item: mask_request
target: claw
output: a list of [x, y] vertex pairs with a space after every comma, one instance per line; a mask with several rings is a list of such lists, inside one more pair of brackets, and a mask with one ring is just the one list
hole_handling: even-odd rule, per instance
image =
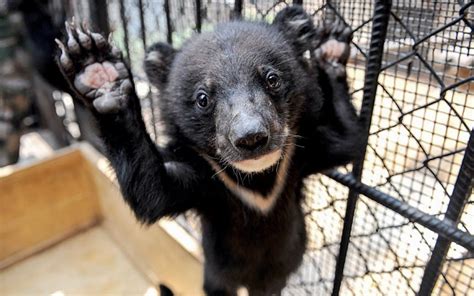
[[112, 33], [110, 33], [108, 37], [108, 43], [110, 44], [111, 48], [111, 54], [116, 58], [120, 59], [122, 58], [122, 54], [121, 52], [114, 43], [112, 37]]
[[119, 79], [123, 79], [123, 78], [128, 76], [128, 70], [124, 63], [123, 62], [119, 62], [115, 64], [114, 67], [118, 73], [118, 75]]
[[121, 59], [122, 57], [122, 52], [114, 45], [112, 45], [111, 52], [112, 55], [116, 58]]
[[120, 111], [125, 103], [123, 97], [117, 97], [117, 94], [105, 93], [105, 94], [99, 97], [93, 101], [93, 105], [98, 112], [101, 113], [107, 114], [108, 113], [116, 113]]
[[64, 44], [59, 39], [55, 38], [54, 40], [55, 42], [62, 51], [62, 53], [66, 53], [65, 50], [66, 52], [66, 48]]
[[80, 52], [80, 47], [74, 35], [72, 30], [74, 19], [70, 25], [66, 20], [65, 25], [68, 37], [67, 44], [67, 46], [70, 52], [74, 54], [79, 54]]
[[60, 40], [56, 39], [55, 40], [55, 41], [60, 49], [61, 49], [61, 54], [59, 60], [61, 64], [61, 65], [66, 72], [72, 71], [73, 69], [73, 65], [72, 61], [68, 56], [66, 47]]
[[72, 28], [74, 25], [73, 21], [70, 22], [70, 23], [67, 21], [65, 21], [65, 27], [68, 34], [68, 35], [71, 34], [72, 34]]
[[83, 21], [81, 25], [84, 32], [90, 32], [88, 23], [85, 21]]
[[79, 24], [76, 29], [76, 33], [78, 37], [80, 44], [85, 48], [89, 50], [92, 48], [92, 41], [90, 37], [90, 36], [85, 33], [84, 32], [81, 26]]
[[133, 87], [129, 79], [126, 79], [121, 83], [120, 88], [121, 93], [126, 94], [128, 94], [127, 95], [132, 93]]
[[87, 30], [87, 32], [91, 37], [95, 44], [98, 49], [102, 49], [106, 47], [107, 46], [107, 42], [104, 37], [100, 34], [92, 32], [89, 30]]
[[341, 27], [342, 21], [339, 19], [337, 19], [334, 24], [330, 27], [330, 33], [333, 34], [337, 34], [337, 31], [338, 33]]
[[122, 53], [114, 43], [112, 39], [112, 34], [109, 34], [109, 37], [110, 51], [115, 58], [120, 59], [122, 58]]
[[308, 22], [308, 20], [304, 18], [305, 19], [296, 19], [289, 22], [290, 25], [296, 27], [299, 31], [299, 28]]
[[352, 29], [348, 26], [346, 27], [345, 27], [341, 35], [344, 36], [345, 42], [350, 43], [350, 40], [351, 42], [353, 36], [352, 33], [353, 35]]

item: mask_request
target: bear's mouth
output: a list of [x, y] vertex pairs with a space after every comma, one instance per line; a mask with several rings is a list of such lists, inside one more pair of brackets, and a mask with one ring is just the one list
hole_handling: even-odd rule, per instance
[[231, 165], [241, 171], [248, 173], [252, 173], [261, 172], [275, 165], [279, 162], [282, 157], [283, 153], [281, 148], [274, 150], [264, 154], [254, 157], [238, 161], [232, 162]]

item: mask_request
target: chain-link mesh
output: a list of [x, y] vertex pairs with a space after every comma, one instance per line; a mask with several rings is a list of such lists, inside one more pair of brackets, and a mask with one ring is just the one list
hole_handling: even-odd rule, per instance
[[[474, 121], [474, 97], [468, 93], [473, 84], [466, 80], [472, 79], [474, 59], [472, 48], [472, 29], [468, 24], [468, 16], [460, 14], [463, 5], [448, 1], [396, 1], [393, 5], [385, 48], [382, 73], [379, 77], [379, 86], [373, 114], [364, 172], [362, 181], [406, 202], [427, 213], [443, 218], [451, 195]], [[345, 268], [342, 293], [365, 294], [414, 294], [418, 292], [424, 272], [437, 238], [436, 234], [362, 197], [358, 204]], [[474, 292], [474, 261], [466, 249], [453, 245], [448, 254], [448, 259], [434, 292], [466, 295]], [[473, 222], [464, 229], [472, 234]], [[465, 216], [472, 216], [473, 212], [466, 208]], [[357, 238], [358, 233], [369, 233], [363, 238]], [[458, 269], [462, 276], [450, 275]]]
[[[442, 220], [450, 202], [474, 121], [473, 70], [474, 62], [473, 43], [474, 5], [466, 1], [409, 1], [393, 1], [372, 119], [363, 173], [362, 182]], [[439, 235], [364, 196], [359, 197], [354, 217], [344, 217], [348, 192], [348, 188], [325, 176], [309, 177], [304, 188], [307, 197], [304, 207], [306, 214], [309, 242], [303, 265], [290, 280], [284, 295], [329, 295], [332, 290], [344, 219], [354, 218], [340, 295], [412, 295], [419, 292], [425, 273], [437, 273], [437, 268], [428, 271], [425, 266], [436, 256], [444, 257], [444, 253], [432, 254]], [[264, 19], [270, 22], [280, 9], [290, 5], [293, 1], [248, 0], [242, 2], [241, 11], [236, 11], [233, 0], [199, 0], [201, 9], [196, 11], [198, 1], [190, 0], [109, 0], [109, 17], [115, 40], [126, 52], [136, 76], [139, 95], [143, 98], [144, 115], [151, 133], [155, 136], [158, 111], [148, 96], [149, 88], [145, 81], [142, 66], [145, 46], [157, 41], [166, 41], [169, 35], [174, 45], [178, 46], [198, 29], [209, 30], [216, 23], [240, 15], [247, 19]], [[369, 47], [371, 38], [374, 5], [372, 1], [319, 1], [303, 0], [303, 7], [314, 16], [315, 21], [342, 19], [354, 30], [352, 49], [348, 72], [354, 102], [360, 109]], [[474, 255], [465, 248], [453, 243], [449, 248], [433, 291], [434, 295], [474, 295]], [[466, 203], [458, 227], [467, 233], [474, 234], [474, 199], [471, 193], [466, 201], [460, 200], [455, 202]], [[185, 218], [180, 218], [181, 223], [191, 232], [195, 232]], [[342, 170], [350, 172], [350, 166]]]

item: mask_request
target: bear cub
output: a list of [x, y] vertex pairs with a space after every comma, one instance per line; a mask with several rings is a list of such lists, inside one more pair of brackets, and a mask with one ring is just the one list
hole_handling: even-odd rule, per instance
[[132, 75], [119, 50], [99, 34], [85, 30], [79, 24], [66, 24], [67, 40], [57, 44], [61, 50], [57, 62], [77, 97], [84, 102], [97, 120], [108, 158], [116, 173], [124, 199], [141, 222], [150, 224], [165, 216], [173, 217], [192, 209], [197, 213], [201, 221], [205, 262], [205, 276], [204, 289], [207, 295], [235, 295], [238, 287], [246, 287], [251, 295], [279, 295], [285, 286], [289, 276], [301, 263], [306, 243], [305, 223], [301, 205], [303, 181], [307, 176], [351, 161], [360, 150], [361, 128], [349, 95], [345, 67], [350, 51], [351, 30], [341, 22], [316, 28], [310, 16], [298, 5], [280, 11], [272, 23], [237, 21], [217, 25], [214, 31], [192, 36], [179, 51], [164, 43], [153, 44], [147, 52], [144, 66], [150, 82], [159, 90], [160, 113], [170, 141], [165, 147], [155, 145], [146, 131]]

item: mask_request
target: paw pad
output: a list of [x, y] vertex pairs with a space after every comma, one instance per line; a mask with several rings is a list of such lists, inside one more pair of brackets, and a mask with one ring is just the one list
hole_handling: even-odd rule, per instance
[[319, 30], [320, 44], [314, 51], [314, 57], [317, 64], [332, 76], [340, 77], [345, 75], [345, 66], [350, 54], [350, 44], [352, 36], [352, 31], [343, 21], [338, 21], [331, 24], [324, 24]]
[[95, 63], [87, 66], [82, 74], [75, 79], [79, 80], [85, 86], [95, 89], [103, 87], [110, 83], [115, 81], [118, 76], [118, 72], [110, 62], [106, 62], [102, 63]]
[[87, 105], [92, 106], [100, 113], [107, 113], [116, 112], [125, 107], [128, 98], [133, 88], [127, 69], [121, 58], [121, 54], [119, 50], [109, 42], [100, 34], [85, 30], [83, 26], [66, 22], [67, 42], [56, 41], [61, 51], [58, 61], [60, 68], [77, 94]]

